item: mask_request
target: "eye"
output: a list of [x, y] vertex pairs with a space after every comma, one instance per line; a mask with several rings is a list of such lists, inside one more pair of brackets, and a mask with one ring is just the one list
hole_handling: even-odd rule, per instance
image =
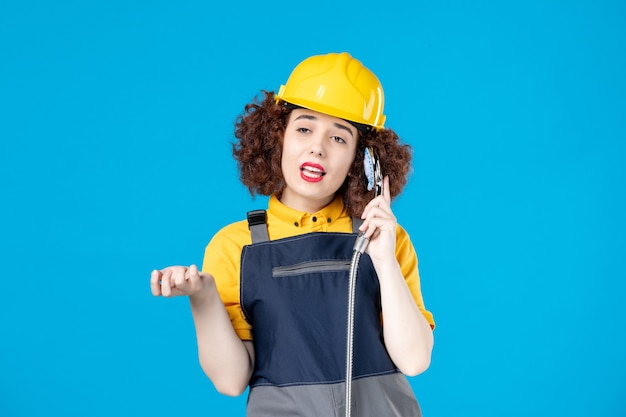
[[300, 127], [296, 129], [297, 132], [302, 133], [307, 133], [311, 132], [310, 129], [309, 129], [305, 127]]
[[338, 136], [332, 136], [332, 139], [337, 142], [343, 144], [347, 143], [342, 137]]

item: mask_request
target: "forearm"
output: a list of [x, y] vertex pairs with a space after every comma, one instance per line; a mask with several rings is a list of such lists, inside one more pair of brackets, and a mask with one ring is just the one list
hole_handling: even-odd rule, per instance
[[225, 308], [220, 298], [215, 284], [211, 278], [205, 290], [190, 297], [190, 301], [196, 332], [200, 364], [205, 373], [213, 383], [218, 391], [224, 394], [235, 396], [241, 394], [247, 386], [253, 369], [254, 353], [251, 346], [251, 341], [249, 346], [238, 337], [233, 328]]
[[431, 355], [433, 344], [433, 335], [430, 325], [416, 304], [403, 276], [398, 263], [394, 261], [392, 262], [375, 264], [381, 287], [381, 299], [383, 315], [383, 329], [385, 342], [389, 355], [393, 361], [404, 374], [413, 376], [425, 371], [430, 364]]

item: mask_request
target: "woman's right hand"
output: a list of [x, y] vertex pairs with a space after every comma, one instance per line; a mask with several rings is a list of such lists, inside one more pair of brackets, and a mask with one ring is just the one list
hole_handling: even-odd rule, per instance
[[182, 266], [172, 266], [159, 270], [152, 271], [150, 280], [152, 295], [157, 296], [171, 297], [185, 295], [189, 296], [196, 333], [200, 363], [203, 370], [213, 383], [218, 391], [227, 395], [237, 396], [244, 392], [247, 387], [254, 368], [254, 348], [251, 341], [242, 341], [237, 335], [232, 325], [228, 314], [220, 298], [213, 275], [207, 273], [199, 272], [195, 264], [188, 267]]
[[182, 266], [172, 266], [159, 270], [152, 271], [150, 283], [153, 296], [171, 297], [184, 295], [191, 296], [199, 293], [205, 289], [207, 285], [207, 281], [212, 278], [209, 274], [199, 272], [197, 266], [192, 264], [188, 267]]

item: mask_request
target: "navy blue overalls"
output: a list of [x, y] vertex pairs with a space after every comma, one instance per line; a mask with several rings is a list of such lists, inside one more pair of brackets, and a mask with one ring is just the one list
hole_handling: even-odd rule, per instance
[[[316, 232], [272, 241], [268, 239], [264, 211], [256, 211], [248, 216], [253, 243], [243, 248], [241, 260], [241, 305], [246, 318], [252, 327], [256, 361], [250, 384], [247, 412], [248, 417], [314, 416], [343, 417], [345, 413], [345, 382], [347, 309], [349, 270], [356, 233]], [[394, 365], [384, 346], [381, 321], [380, 287], [371, 259], [364, 253], [358, 266], [354, 327], [354, 349], [352, 407], [354, 417], [412, 417], [421, 415], [419, 407], [406, 378]], [[359, 228], [353, 218], [353, 231]]]

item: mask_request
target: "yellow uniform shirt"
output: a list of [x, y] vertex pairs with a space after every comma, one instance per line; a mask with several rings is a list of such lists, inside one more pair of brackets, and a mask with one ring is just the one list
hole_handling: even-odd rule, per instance
[[[242, 340], [252, 340], [251, 327], [245, 318], [240, 303], [240, 260], [243, 246], [251, 244], [251, 236], [246, 219], [226, 226], [216, 233], [207, 246], [205, 252], [202, 270], [213, 275], [221, 298], [225, 306], [235, 331]], [[352, 221], [344, 207], [343, 200], [339, 197], [318, 212], [313, 214], [298, 211], [290, 208], [281, 203], [276, 196], [271, 196], [268, 204], [267, 217], [269, 240], [274, 240], [314, 232], [339, 232], [348, 233], [352, 232]], [[425, 309], [420, 287], [417, 255], [406, 231], [398, 225], [397, 230], [396, 255], [404, 277], [416, 303], [433, 329], [434, 327], [433, 315]]]

